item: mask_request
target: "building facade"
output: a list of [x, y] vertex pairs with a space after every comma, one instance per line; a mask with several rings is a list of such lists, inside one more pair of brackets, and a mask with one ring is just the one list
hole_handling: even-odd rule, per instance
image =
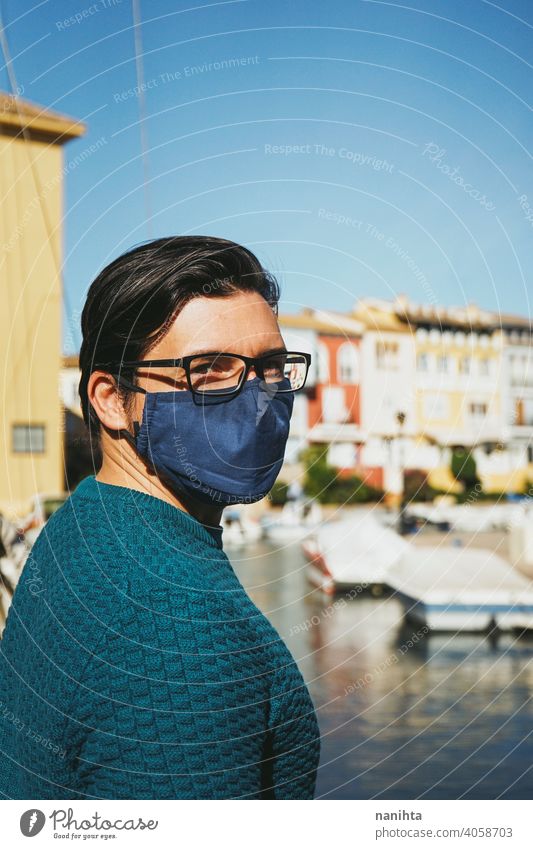
[[492, 460], [487, 459], [501, 447], [503, 436], [502, 386], [502, 335], [495, 323], [493, 314], [479, 309], [474, 305], [447, 308], [413, 304], [402, 297], [395, 302], [396, 313], [414, 337], [416, 362], [414, 385], [417, 430], [433, 447], [432, 456], [428, 454], [424, 463], [420, 457], [413, 458], [416, 467], [430, 472], [430, 481], [437, 489], [452, 490], [457, 486], [450, 473], [450, 454], [456, 446], [473, 452], [486, 486], [493, 488], [494, 481], [490, 481]]
[[2, 93], [0, 97], [0, 173], [2, 204], [0, 236], [4, 306], [0, 313], [0, 405], [2, 424], [0, 431], [0, 511], [12, 515], [28, 510], [33, 496], [38, 493], [57, 493], [63, 490], [62, 434], [63, 422], [59, 393], [59, 383], [62, 349], [61, 317], [62, 313], [62, 289], [63, 145], [84, 133], [84, 126], [74, 120]]
[[364, 327], [361, 347], [362, 359], [361, 399], [362, 419], [365, 441], [361, 449], [361, 466], [374, 484], [392, 495], [399, 495], [402, 490], [402, 470], [409, 462], [415, 445], [416, 431], [415, 401], [413, 389], [415, 354], [412, 334], [398, 318], [389, 303], [380, 300], [367, 298], [359, 301], [355, 306], [355, 315]]
[[533, 335], [531, 324], [521, 317], [503, 315], [500, 319], [503, 342], [502, 383], [503, 389], [502, 396], [504, 425], [503, 432], [503, 442], [510, 456], [510, 462], [514, 476], [514, 490], [523, 492], [527, 486], [533, 482]]
[[310, 444], [323, 445], [328, 457], [328, 462], [340, 470], [351, 471], [361, 465], [360, 448], [364, 441], [361, 425], [361, 404], [360, 393], [361, 371], [361, 340], [364, 326], [352, 317], [328, 311], [307, 309], [296, 315], [283, 315], [279, 317], [281, 330], [288, 349], [312, 353], [313, 365], [306, 390], [296, 396], [295, 413], [291, 426], [292, 458], [294, 462], [303, 448]]
[[418, 428], [435, 447], [433, 462], [423, 462], [418, 458], [417, 467], [429, 472], [431, 484], [440, 489], [455, 489], [456, 485], [450, 473], [450, 456], [454, 448], [466, 449], [474, 456], [479, 477], [484, 490], [490, 492], [522, 492], [528, 479], [533, 479], [531, 463], [531, 441], [533, 434], [532, 388], [530, 375], [531, 327], [527, 320], [518, 316], [506, 316], [481, 309], [475, 304], [458, 307], [440, 307], [413, 304], [402, 297], [395, 302], [396, 313], [410, 329], [415, 338], [416, 360], [415, 386]]
[[533, 382], [532, 333], [529, 320], [518, 316], [504, 316], [469, 305], [462, 307], [441, 307], [413, 304], [402, 296], [391, 302], [367, 297], [357, 302], [351, 314], [343, 315], [329, 311], [305, 310], [300, 314], [280, 317], [283, 333], [290, 336], [290, 347], [295, 348], [296, 334], [306, 334], [304, 348], [315, 356], [316, 365], [307, 393], [300, 398], [292, 457], [293, 464], [300, 448], [306, 444], [327, 444], [328, 461], [342, 473], [350, 471], [395, 497], [402, 492], [404, 471], [423, 471], [434, 488], [454, 493], [461, 488], [449, 471], [453, 450], [465, 450], [473, 454], [484, 491], [521, 493], [533, 479]]

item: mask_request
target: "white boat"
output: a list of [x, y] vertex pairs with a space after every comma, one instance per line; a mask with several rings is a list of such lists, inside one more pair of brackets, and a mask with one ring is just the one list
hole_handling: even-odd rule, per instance
[[389, 572], [387, 583], [403, 603], [406, 616], [427, 626], [430, 630], [469, 631], [483, 631], [495, 625], [501, 630], [533, 628], [533, 584], [513, 569], [511, 565], [501, 557], [489, 550], [451, 546], [420, 546], [410, 545], [402, 554], [399, 560]]
[[494, 530], [505, 530], [520, 521], [525, 509], [521, 503], [494, 502], [496, 503], [483, 505], [469, 504], [410, 504], [408, 508], [409, 514], [430, 523], [448, 525], [452, 531], [479, 533]]
[[488, 505], [455, 505], [452, 509], [452, 516], [451, 523], [454, 530], [480, 532], [494, 530], [506, 530], [520, 519], [524, 511], [523, 505], [519, 503], [496, 502]]
[[326, 523], [302, 545], [308, 560], [307, 576], [311, 582], [329, 594], [349, 588], [356, 591], [377, 585], [386, 585], [402, 603], [407, 617], [425, 625], [431, 630], [482, 631], [496, 625], [501, 630], [533, 628], [533, 583], [517, 571], [504, 559], [490, 550], [452, 545], [423, 546], [409, 542], [391, 529], [383, 526], [373, 514], [361, 511], [343, 520]]
[[308, 562], [306, 573], [309, 580], [329, 595], [346, 588], [368, 587], [385, 584], [391, 569], [398, 561], [404, 551], [409, 548], [409, 543], [390, 528], [386, 527], [375, 518], [369, 510], [355, 511], [347, 518], [326, 523], [319, 528], [304, 542], [302, 547]]
[[270, 514], [264, 518], [263, 525], [265, 536], [272, 542], [280, 544], [301, 541], [318, 528], [322, 519], [322, 511], [317, 501], [290, 501], [285, 504], [279, 516], [275, 518]]
[[262, 537], [263, 531], [261, 524], [258, 520], [246, 516], [242, 510], [238, 508], [232, 507], [227, 509], [222, 518], [223, 536], [224, 547], [239, 548], [256, 542]]
[[517, 519], [511, 526], [509, 534], [509, 552], [511, 561], [514, 567], [528, 579], [533, 579], [533, 509], [529, 501], [524, 507], [522, 516]]
[[30, 551], [30, 548], [23, 536], [13, 524], [0, 515], [0, 635], [3, 628], [13, 594]]

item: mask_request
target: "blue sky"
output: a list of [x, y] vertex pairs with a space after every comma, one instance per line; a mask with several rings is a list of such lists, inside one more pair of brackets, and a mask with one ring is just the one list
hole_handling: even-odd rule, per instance
[[[67, 162], [64, 278], [73, 333], [65, 332], [65, 349], [78, 346], [77, 320], [87, 286], [105, 264], [129, 247], [152, 236], [187, 233], [215, 234], [247, 244], [281, 280], [284, 310], [294, 311], [304, 305], [348, 310], [359, 296], [393, 297], [403, 292], [416, 301], [460, 304], [475, 301], [486, 308], [529, 315], [533, 259], [533, 175], [531, 142], [533, 127], [533, 4], [524, 0], [413, 0], [409, 2], [282, 0], [206, 3], [141, 0], [147, 155], [143, 162], [131, 0], [46, 0], [2, 0], [2, 10], [17, 79], [25, 98], [87, 121], [87, 136], [64, 147]], [[9, 90], [6, 68], [1, 68], [0, 87]], [[76, 156], [95, 147], [75, 168]], [[151, 228], [145, 223], [148, 209], [154, 210]]]

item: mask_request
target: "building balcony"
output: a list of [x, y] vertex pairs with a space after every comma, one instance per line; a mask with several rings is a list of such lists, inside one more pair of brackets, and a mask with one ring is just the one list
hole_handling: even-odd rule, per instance
[[309, 432], [309, 440], [319, 442], [331, 442], [335, 441], [350, 442], [361, 442], [365, 440], [367, 435], [358, 424], [351, 422], [320, 422], [313, 427]]
[[533, 439], [533, 420], [522, 424], [517, 424], [511, 423], [507, 424], [504, 430], [504, 436], [505, 440], [510, 439], [523, 439], [529, 441]]

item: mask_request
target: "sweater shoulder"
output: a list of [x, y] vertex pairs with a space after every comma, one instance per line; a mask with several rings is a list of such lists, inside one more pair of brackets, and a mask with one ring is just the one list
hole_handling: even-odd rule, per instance
[[100, 662], [111, 668], [124, 668], [133, 663], [149, 667], [158, 655], [164, 657], [166, 668], [182, 668], [183, 657], [188, 669], [198, 657], [204, 670], [209, 664], [224, 668], [229, 676], [243, 665], [264, 678], [293, 679], [295, 662], [275, 628], [249, 597], [224, 552], [189, 533], [178, 524], [171, 535], [167, 526], [139, 513], [135, 506], [118, 499], [101, 503], [73, 495], [48, 521], [36, 542], [17, 591], [16, 606], [22, 620], [31, 624], [45, 650], [72, 658], [72, 667], [100, 666]]

